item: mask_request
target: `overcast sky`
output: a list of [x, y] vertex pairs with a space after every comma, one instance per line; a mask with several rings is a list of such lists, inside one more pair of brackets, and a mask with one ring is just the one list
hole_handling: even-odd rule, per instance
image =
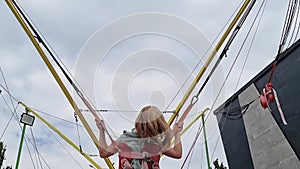
[[[211, 51], [205, 54], [213, 42], [218, 36], [227, 22], [244, 0], [213, 0], [207, 1], [187, 0], [183, 1], [173, 0], [156, 1], [138, 0], [116, 1], [94, 1], [65, 0], [55, 1], [23, 1], [19, 2], [35, 25], [80, 85], [86, 95], [92, 102], [96, 109], [120, 110], [120, 112], [106, 112], [101, 114], [110, 128], [115, 137], [119, 136], [123, 129], [130, 129], [136, 116], [136, 112], [126, 112], [126, 110], [140, 110], [143, 106], [151, 104], [158, 106], [162, 110], [174, 110]], [[38, 54], [31, 42], [4, 1], [0, 1], [0, 10], [0, 64], [7, 84], [12, 95], [29, 106], [49, 114], [74, 123], [74, 112], [49, 71]], [[240, 33], [230, 48], [228, 56], [224, 59], [208, 85], [200, 96], [200, 100], [192, 111], [185, 124], [189, 123], [198, 113], [207, 107], [214, 109], [274, 59], [277, 51], [283, 25], [287, 2], [280, 0], [271, 1], [267, 3], [260, 25], [239, 83], [237, 73], [241, 72], [243, 63], [247, 55], [256, 24], [237, 61], [232, 74], [227, 81], [216, 104], [212, 107], [217, 94], [261, 4], [263, 0], [258, 0]], [[32, 139], [31, 130], [35, 139], [38, 151], [47, 163], [48, 167], [43, 163], [44, 168], [89, 168], [89, 163], [60, 138], [43, 124], [40, 120], [36, 119], [34, 126], [26, 131], [28, 138]], [[0, 134], [4, 133], [1, 139], [7, 146], [6, 160], [4, 165], [15, 165], [21, 130], [16, 120], [9, 121], [12, 114], [5, 102], [11, 106], [8, 94], [3, 91], [0, 103]], [[77, 144], [81, 144], [84, 151], [90, 154], [97, 154], [97, 150], [83, 128], [62, 120], [40, 113], [48, 120]], [[226, 161], [215, 117], [210, 113], [206, 124], [211, 160]], [[182, 138], [184, 146], [184, 155], [181, 161], [163, 157], [161, 163], [161, 168], [179, 168], [182, 164], [198, 129], [200, 121]], [[198, 140], [192, 156], [184, 168], [207, 168], [202, 135]], [[21, 161], [20, 168], [34, 168], [27, 148], [25, 144]], [[61, 76], [67, 87], [74, 97], [81, 109], [86, 109], [73, 92], [65, 77]], [[83, 112], [91, 127], [95, 129], [94, 119], [89, 112]], [[37, 159], [31, 142], [27, 141], [33, 159], [36, 165]], [[93, 157], [102, 167], [106, 168], [105, 162], [98, 157]], [[19, 117], [24, 108], [19, 105], [16, 112]], [[110, 159], [117, 164], [117, 155]], [[5, 86], [4, 80], [1, 75], [0, 83]], [[204, 82], [202, 77], [197, 88]], [[9, 123], [6, 133], [3, 128]], [[164, 114], [168, 120], [170, 114]], [[68, 155], [64, 148], [73, 156]]]

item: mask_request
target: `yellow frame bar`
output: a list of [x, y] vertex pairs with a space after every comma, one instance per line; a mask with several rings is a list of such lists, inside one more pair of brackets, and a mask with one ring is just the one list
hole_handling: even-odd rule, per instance
[[[98, 149], [99, 143], [98, 139], [97, 138], [94, 134], [91, 129], [78, 107], [74, 100], [72, 98], [70, 94], [60, 78], [54, 68], [51, 64], [47, 57], [39, 45], [34, 36], [20, 15], [15, 7], [12, 3], [11, 0], [5, 0], [7, 4], [17, 19], [28, 36], [33, 44], [45, 63], [55, 79], [63, 92], [76, 113], [87, 131], [89, 135]], [[107, 158], [103, 158], [110, 169], [114, 169], [114, 167], [110, 160]]]
[[[210, 108], [207, 108], [205, 109], [201, 112], [199, 113], [201, 114], [197, 115], [197, 117], [192, 121], [180, 132], [180, 136], [181, 136], [190, 129], [190, 126], [191, 128], [193, 124], [194, 126], [194, 124], [198, 119], [199, 121], [199, 118], [203, 116], [209, 109]], [[172, 141], [171, 145], [174, 144], [174, 141]]]
[[[203, 116], [209, 109], [210, 108], [207, 108], [205, 109], [191, 122], [185, 127], [187, 128], [185, 128], [180, 132], [180, 136], [181, 136], [189, 129], [190, 129], [191, 126], [198, 120], [199, 120], [199, 118]], [[171, 143], [172, 146], [174, 143], [174, 139]], [[163, 154], [160, 155], [163, 156]]]
[[92, 164], [98, 169], [102, 169], [90, 156], [83, 152], [82, 152], [80, 148], [67, 137], [54, 126], [45, 119], [42, 117], [36, 112], [22, 102], [18, 102], [23, 106], [29, 111], [32, 113], [44, 123], [55, 132], [69, 144], [76, 150], [81, 154]]
[[195, 122], [209, 110], [209, 108], [204, 109], [192, 122], [191, 122], [186, 126], [187, 127], [183, 129], [180, 134], [183, 135]]
[[245, 1], [235, 17], [221, 38], [205, 63], [194, 80], [184, 96], [177, 107], [174, 114], [170, 117], [170, 118], [168, 122], [170, 126], [171, 125], [175, 119], [182, 107], [186, 101], [204, 73], [209, 65], [220, 48], [231, 31], [234, 27], [234, 26], [238, 21], [241, 16], [246, 9], [246, 8], [249, 4], [251, 0], [245, 0]]

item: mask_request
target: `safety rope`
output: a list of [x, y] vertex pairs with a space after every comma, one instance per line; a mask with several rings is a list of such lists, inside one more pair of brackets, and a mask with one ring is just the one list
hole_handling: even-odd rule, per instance
[[268, 108], [269, 111], [272, 112], [271, 107], [270, 109], [269, 103], [271, 103], [275, 100], [281, 119], [284, 125], [287, 125], [286, 118], [285, 120], [284, 114], [281, 107], [277, 93], [273, 86], [271, 82], [273, 76], [280, 57], [285, 48], [286, 42], [290, 34], [294, 20], [295, 15], [298, 8], [297, 7], [299, 3], [299, 1], [295, 0], [290, 0], [289, 2], [288, 9], [286, 15], [285, 21], [282, 32], [277, 54], [272, 67], [269, 77], [265, 86], [260, 96], [260, 101], [263, 108]]
[[74, 116], [75, 120], [77, 133], [78, 139], [78, 146], [80, 149], [80, 153], [82, 153], [83, 152], [81, 144], [81, 139], [80, 135], [79, 128], [78, 120], [76, 112], [74, 112]]
[[280, 55], [283, 51], [288, 37], [291, 30], [291, 26], [294, 20], [294, 18], [296, 10], [297, 0], [290, 0], [289, 2], [289, 6], [286, 15], [286, 17], [283, 29], [277, 54], [270, 73], [267, 83], [271, 83], [272, 78], [279, 59]]
[[[299, 27], [300, 29], [298, 22], [299, 24], [299, 15], [300, 5], [300, 1], [297, 1], [296, 7], [295, 12], [296, 10], [295, 14], [296, 12], [296, 18], [294, 20], [293, 24], [294, 24], [292, 33], [291, 34], [290, 41], [289, 39], [288, 46], [289, 46], [297, 40], [297, 38], [299, 31]], [[294, 41], [293, 39], [294, 36]], [[297, 32], [296, 30], [297, 28]]]

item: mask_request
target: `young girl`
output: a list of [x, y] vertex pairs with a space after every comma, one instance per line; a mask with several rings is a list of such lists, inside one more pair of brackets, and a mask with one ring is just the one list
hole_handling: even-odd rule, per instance
[[[153, 106], [145, 106], [140, 112], [135, 122], [135, 128], [131, 132], [125, 131], [123, 133], [117, 140], [108, 145], [105, 139], [105, 132], [106, 128], [102, 120], [96, 119], [96, 124], [100, 131], [99, 146], [99, 152], [101, 157], [104, 158], [108, 157], [118, 152], [119, 152], [119, 169], [159, 169], [159, 163], [160, 155], [162, 154], [170, 157], [179, 159], [182, 155], [182, 147], [180, 135], [180, 131], [182, 130], [183, 124], [182, 122], [176, 123], [172, 131], [169, 126], [161, 112], [157, 107]], [[171, 147], [171, 140], [175, 135], [175, 143], [173, 147]]]

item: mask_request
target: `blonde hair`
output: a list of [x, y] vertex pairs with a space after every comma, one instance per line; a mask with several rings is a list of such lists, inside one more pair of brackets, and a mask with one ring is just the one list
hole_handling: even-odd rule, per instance
[[147, 106], [143, 108], [142, 108], [135, 122], [135, 127], [138, 135], [143, 138], [147, 138], [158, 137], [163, 138], [163, 143], [168, 144], [170, 143], [172, 137], [172, 133], [170, 128], [163, 115], [159, 109], [157, 107], [153, 106]]

